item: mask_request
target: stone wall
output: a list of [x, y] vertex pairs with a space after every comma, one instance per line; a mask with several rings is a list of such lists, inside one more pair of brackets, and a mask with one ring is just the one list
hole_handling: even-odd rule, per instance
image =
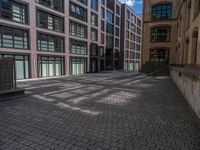
[[198, 116], [200, 119], [200, 71], [191, 70], [187, 69], [179, 68], [171, 68], [171, 74], [172, 78], [182, 93], [186, 98], [188, 102], [191, 106]]

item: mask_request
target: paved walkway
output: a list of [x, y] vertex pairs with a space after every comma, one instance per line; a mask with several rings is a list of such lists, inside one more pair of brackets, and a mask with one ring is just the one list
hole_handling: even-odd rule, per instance
[[0, 102], [0, 149], [7, 150], [13, 150], [17, 149], [22, 150], [28, 149], [45, 150], [58, 150], [62, 149], [69, 150], [135, 150], [200, 150], [200, 125], [193, 114], [190, 110], [186, 102], [170, 78], [162, 77], [146, 77], [141, 74], [121, 72], [114, 72], [112, 73], [106, 73], [94, 74], [77, 77], [72, 77], [20, 83], [20, 87], [26, 88], [26, 96]]

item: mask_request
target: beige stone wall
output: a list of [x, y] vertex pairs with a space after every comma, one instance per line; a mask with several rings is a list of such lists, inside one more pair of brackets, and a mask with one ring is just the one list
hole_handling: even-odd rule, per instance
[[[176, 5], [174, 2], [174, 0], [163, 1], [159, 0], [154, 0], [148, 1], [150, 0], [144, 0], [143, 8], [144, 6], [143, 15], [143, 27], [142, 52], [143, 54], [142, 63], [145, 64], [145, 62], [149, 60], [150, 56], [150, 50], [156, 48], [164, 48], [169, 49], [170, 53], [170, 62], [168, 63], [172, 64], [176, 63], [176, 56], [175, 58], [176, 52], [176, 36], [177, 32], [176, 21], [176, 13], [173, 13], [172, 20], [163, 21], [151, 21], [151, 7], [154, 5], [165, 3], [172, 3], [173, 5], [173, 11], [177, 10], [176, 9]], [[152, 43], [150, 40], [151, 27], [157, 27], [155, 26], [164, 27], [162, 26], [167, 26], [171, 27], [171, 38], [170, 42], [166, 42]]]
[[[199, 8], [197, 2], [200, 0], [188, 0], [184, 1], [180, 0], [144, 0], [144, 4], [143, 17], [143, 38], [142, 42], [143, 42], [142, 48], [143, 58], [142, 63], [145, 64], [145, 62], [149, 60], [149, 51], [151, 48], [158, 47], [169, 47], [170, 49], [170, 64], [175, 64], [191, 66], [196, 66], [194, 67], [200, 69], [200, 34], [199, 36], [200, 30], [200, 13]], [[173, 5], [173, 20], [169, 21], [151, 21], [151, 7], [156, 4], [169, 3], [171, 2]], [[171, 41], [167, 43], [151, 43], [150, 40], [150, 31], [151, 27], [156, 26], [164, 26], [167, 25], [171, 26]], [[195, 43], [195, 39], [193, 38], [194, 32], [196, 32], [198, 37], [197, 38], [197, 46], [193, 43]], [[194, 62], [194, 58], [196, 57], [196, 62], [195, 64]], [[197, 49], [196, 52], [196, 56], [195, 55], [195, 49]], [[197, 12], [195, 16], [195, 11]]]
[[200, 73], [199, 75], [195, 75], [191, 73], [186, 72], [183, 70], [178, 68], [174, 68], [171, 70], [171, 74], [172, 78], [182, 93], [198, 116], [200, 119]]
[[[183, 33], [179, 36], [180, 40], [179, 39], [178, 43], [181, 43], [182, 46], [179, 51], [182, 53], [186, 54], [184, 55], [186, 56], [182, 57], [184, 64], [192, 64], [194, 65], [192, 61], [193, 56], [192, 51], [193, 50], [196, 48], [193, 44], [194, 39], [193, 38], [193, 34], [196, 30], [198, 33], [198, 37], [197, 42], [198, 40], [197, 49], [197, 54], [196, 56], [197, 60], [196, 64], [199, 65], [200, 65], [200, 28], [199, 30], [200, 24], [200, 13], [198, 12], [196, 16], [195, 13], [195, 0], [191, 0], [193, 1], [185, 1], [180, 11], [180, 13], [178, 16], [178, 21], [179, 23], [180, 18], [184, 19], [181, 24], [186, 27], [181, 27], [181, 32]], [[191, 8], [189, 12], [188, 6], [190, 5], [190, 4], [191, 2]], [[186, 41], [187, 39], [187, 43]], [[180, 61], [179, 63], [181, 63]]]

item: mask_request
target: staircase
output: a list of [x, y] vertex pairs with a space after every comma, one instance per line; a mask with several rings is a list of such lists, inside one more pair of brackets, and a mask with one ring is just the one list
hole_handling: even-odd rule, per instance
[[162, 63], [160, 62], [152, 62], [148, 61], [144, 66], [144, 73], [148, 74], [152, 76], [168, 76], [170, 75], [169, 70], [169, 65], [167, 63], [163, 62]]

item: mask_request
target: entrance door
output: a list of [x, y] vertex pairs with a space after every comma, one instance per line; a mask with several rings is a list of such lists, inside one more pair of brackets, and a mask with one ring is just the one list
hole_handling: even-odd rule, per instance
[[106, 70], [112, 70], [113, 68], [113, 50], [111, 49], [106, 49]]
[[100, 60], [100, 70], [103, 71], [105, 70], [104, 65], [104, 63], [105, 65], [104, 60]]
[[98, 71], [97, 66], [98, 66], [97, 63], [97, 59], [95, 58], [91, 58], [91, 62], [90, 66], [91, 70], [92, 73], [96, 73]]

